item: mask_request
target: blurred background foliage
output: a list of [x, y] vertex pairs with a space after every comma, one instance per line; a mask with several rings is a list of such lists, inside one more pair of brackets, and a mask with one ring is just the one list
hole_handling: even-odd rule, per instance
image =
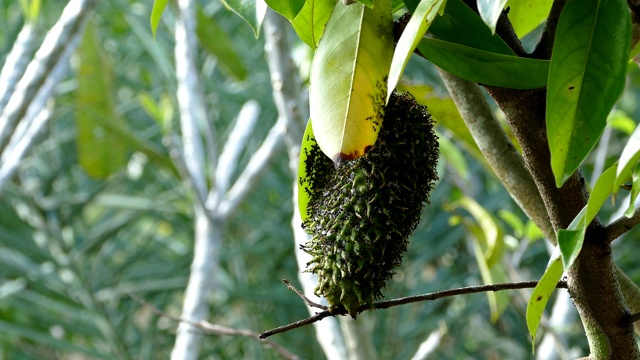
[[[107, 75], [103, 97], [112, 99], [112, 119], [101, 119], [109, 124], [107, 142], [84, 137], [77, 117], [86, 115], [78, 98], [84, 45], [77, 51], [66, 79], [56, 87], [54, 116], [0, 197], [0, 359], [166, 359], [173, 345], [176, 323], [135, 302], [128, 294], [134, 293], [168, 314], [179, 314], [193, 252], [193, 198], [170, 158], [167, 140], [176, 130], [176, 85], [173, 55], [173, 18], [171, 5], [164, 14], [154, 42], [149, 25], [152, 1], [100, 1], [88, 24], [91, 34], [85, 41], [100, 59], [99, 75]], [[387, 287], [386, 299], [484, 283], [479, 261], [485, 261], [506, 281], [537, 279], [543, 273], [548, 257], [547, 247], [478, 155], [433, 68], [424, 60], [412, 59], [401, 86], [432, 108], [443, 145], [439, 182], [397, 274]], [[219, 290], [211, 296], [209, 322], [258, 332], [304, 318], [309, 315], [302, 301], [280, 282], [283, 277], [298, 282], [291, 227], [291, 176], [283, 150], [230, 222], [220, 255], [221, 269]], [[524, 318], [528, 293], [515, 291], [493, 299], [501, 312], [492, 316], [487, 295], [477, 294], [365, 313], [359, 317], [377, 359], [410, 359], [433, 331], [442, 331], [433, 359], [530, 359], [531, 347]], [[199, 61], [210, 118], [222, 144], [241, 105], [254, 98], [262, 108], [258, 125], [240, 160], [245, 164], [277, 117], [264, 50], [264, 37], [255, 38], [251, 27], [216, 1], [201, 1], [198, 17]], [[584, 167], [588, 177], [610, 165], [638, 121], [638, 67], [629, 68], [629, 84], [604, 143]], [[203, 342], [202, 359], [273, 359], [278, 355], [251, 338], [209, 335]], [[325, 357], [315, 340], [314, 329], [310, 326], [276, 336], [272, 339], [303, 359], [321, 359]], [[0, 20], [4, 25], [0, 42], [0, 59], [3, 63], [25, 21], [19, 2], [0, 0]], [[634, 267], [637, 230], [616, 242], [619, 264], [634, 279], [640, 281], [640, 268]], [[41, 36], [55, 23], [66, 1], [43, 1], [36, 27]], [[113, 172], [92, 177], [82, 159], [92, 162], [101, 152], [109, 162], [118, 150], [123, 155]], [[568, 348], [587, 348], [578, 319], [555, 331], [568, 338]], [[489, 260], [487, 241], [477, 223], [486, 220], [498, 229], [500, 253]], [[310, 49], [298, 40], [295, 46], [302, 76], [308, 73]], [[485, 210], [483, 220], [464, 209], [465, 199], [473, 199]], [[608, 205], [603, 211], [604, 222], [614, 217], [618, 206]], [[485, 251], [483, 260], [473, 251], [478, 246]]]

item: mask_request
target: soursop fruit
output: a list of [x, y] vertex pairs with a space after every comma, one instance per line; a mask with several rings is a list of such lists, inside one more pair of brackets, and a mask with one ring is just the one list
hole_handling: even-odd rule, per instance
[[403, 254], [406, 250], [409, 237], [418, 224], [424, 203], [428, 203], [429, 195], [437, 180], [436, 166], [439, 153], [437, 138], [433, 130], [433, 122], [426, 108], [418, 104], [410, 94], [394, 94], [385, 110], [384, 120], [376, 143], [365, 155], [354, 160], [343, 161], [337, 166], [315, 145], [308, 149], [305, 164], [309, 187], [305, 189], [311, 195], [307, 208], [308, 217], [302, 226], [314, 237], [301, 248], [312, 256], [306, 270], [318, 275], [319, 281], [315, 294], [326, 297], [331, 312], [344, 308], [354, 319], [360, 311], [371, 308], [374, 301], [381, 297], [386, 281], [394, 275], [393, 269], [401, 264]]

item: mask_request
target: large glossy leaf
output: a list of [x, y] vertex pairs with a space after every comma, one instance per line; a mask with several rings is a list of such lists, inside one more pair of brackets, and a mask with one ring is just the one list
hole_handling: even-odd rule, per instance
[[640, 126], [636, 126], [621, 154], [616, 172], [616, 179], [613, 185], [613, 190], [615, 194], [622, 184], [630, 179], [632, 171], [636, 166], [640, 160]]
[[408, 62], [411, 55], [435, 18], [447, 0], [422, 0], [413, 13], [411, 18], [407, 24], [396, 46], [391, 65], [388, 83], [388, 90], [386, 102], [388, 102]]
[[461, 0], [447, 0], [443, 15], [436, 18], [429, 30], [429, 31], [442, 40], [491, 52], [509, 55], [516, 55], [506, 43], [486, 25], [476, 12], [471, 9]]
[[556, 184], [559, 188], [574, 172], [596, 144], [606, 125], [607, 116], [623, 90], [630, 44], [631, 28], [629, 11], [626, 0], [603, 1], [599, 0], [569, 0], [562, 11], [557, 28], [549, 73], [546, 120], [551, 157], [551, 164], [556, 180]]
[[156, 35], [157, 29], [163, 13], [168, 3], [168, 0], [155, 0], [153, 6], [150, 18], [150, 24], [154, 40]]
[[93, 24], [89, 23], [87, 27], [81, 44], [78, 51], [79, 63], [77, 74], [78, 85], [76, 99], [76, 116], [78, 159], [85, 172], [94, 178], [103, 179], [118, 171], [126, 164], [126, 148], [119, 138], [105, 128], [97, 118], [101, 118], [108, 122], [123, 123], [114, 109], [114, 103], [111, 93], [112, 66], [101, 51], [94, 32]]
[[535, 288], [529, 300], [526, 313], [526, 319], [527, 325], [532, 342], [533, 349], [535, 349], [536, 337], [538, 327], [544, 310], [564, 271], [560, 252], [558, 251], [553, 255], [547, 268]]
[[242, 58], [237, 52], [234, 45], [226, 32], [217, 22], [214, 18], [209, 18], [199, 9], [197, 16], [197, 22], [196, 31], [200, 44], [209, 52], [216, 57], [221, 68], [225, 73], [234, 77], [239, 80], [244, 80], [248, 74]]
[[527, 89], [540, 88], [546, 85], [549, 65], [549, 61], [519, 57], [489, 52], [441, 40], [424, 38], [418, 45], [419, 51], [431, 62], [443, 69], [462, 78], [487, 85], [518, 89]]
[[503, 10], [507, 0], [477, 0], [478, 10], [482, 18], [489, 28], [491, 29], [492, 33], [495, 33], [496, 24]]
[[544, 21], [548, 15], [553, 1], [551, 0], [509, 0], [507, 3], [509, 10], [508, 16], [516, 33], [519, 37], [523, 37], [532, 31]]
[[337, 0], [307, 0], [302, 8], [292, 22], [294, 29], [300, 38], [311, 47], [314, 49], [316, 48], [324, 31], [327, 22], [336, 4]]
[[361, 156], [374, 144], [383, 118], [385, 97], [387, 93], [386, 81], [389, 73], [393, 46], [392, 23], [389, 0], [378, 0], [373, 9], [359, 3], [346, 6], [339, 2], [336, 6], [327, 24], [322, 40], [316, 50], [312, 64], [310, 87], [310, 111], [313, 122], [313, 131], [321, 150], [336, 163]]
[[290, 21], [292, 21], [300, 11], [305, 3], [305, 0], [265, 0], [268, 6], [274, 10], [282, 15]]

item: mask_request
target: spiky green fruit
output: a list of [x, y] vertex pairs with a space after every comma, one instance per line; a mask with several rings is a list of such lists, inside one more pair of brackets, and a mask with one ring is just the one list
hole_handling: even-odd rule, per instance
[[344, 161], [336, 168], [317, 146], [312, 146], [307, 153], [305, 168], [308, 175], [310, 199], [307, 210], [309, 215], [304, 224], [305, 229], [314, 237], [302, 247], [313, 258], [307, 265], [309, 271], [318, 274], [319, 282], [315, 292], [328, 300], [330, 312], [343, 308], [354, 318], [360, 311], [371, 307], [375, 299], [380, 298], [386, 282], [394, 273], [393, 269], [400, 264], [408, 243], [408, 238], [419, 222], [421, 211], [437, 179], [436, 167], [439, 153], [437, 139], [430, 116], [424, 106], [419, 105], [410, 94], [393, 94], [385, 110], [384, 120], [376, 144], [363, 156], [354, 160]]

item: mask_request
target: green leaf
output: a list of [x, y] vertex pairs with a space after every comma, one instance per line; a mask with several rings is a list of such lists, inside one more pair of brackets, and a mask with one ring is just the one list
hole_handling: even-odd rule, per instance
[[640, 193], [640, 166], [637, 166], [633, 172], [632, 183], [632, 188], [630, 196], [630, 202], [628, 207], [624, 214], [626, 217], [631, 218], [635, 212], [635, 203], [637, 198]]
[[462, 181], [466, 183], [469, 179], [469, 168], [465, 159], [461, 151], [455, 146], [453, 142], [446, 137], [441, 134], [438, 134], [438, 139], [440, 152], [442, 157], [446, 162], [449, 165], [457, 172], [456, 177], [459, 177]]
[[122, 120], [115, 111], [113, 99], [111, 93], [112, 66], [102, 53], [94, 31], [94, 24], [88, 23], [84, 36], [78, 50], [79, 64], [77, 75], [78, 87], [76, 93], [76, 118], [78, 158], [80, 164], [86, 173], [97, 179], [104, 179], [121, 169], [126, 163], [127, 150], [120, 138], [107, 131], [97, 118], [102, 118], [114, 123], [123, 124]]
[[527, 325], [532, 342], [533, 349], [535, 350], [536, 336], [540, 321], [545, 308], [551, 296], [563, 274], [564, 270], [560, 254], [558, 251], [551, 259], [549, 264], [542, 277], [535, 288], [529, 300], [526, 313], [526, 319]]
[[262, 11], [258, 11], [258, 6], [260, 3], [260, 1], [254, 0], [221, 0], [224, 5], [235, 13], [243, 19], [252, 29], [256, 38], [258, 37], [264, 14]]
[[546, 86], [549, 66], [549, 61], [498, 54], [440, 40], [426, 38], [421, 40], [418, 46], [419, 51], [430, 61], [439, 67], [462, 78], [487, 85], [518, 89], [532, 89]]
[[635, 121], [625, 112], [618, 109], [614, 109], [609, 115], [607, 119], [607, 123], [611, 128], [616, 129], [621, 131], [627, 135], [631, 135], [635, 129], [636, 125]]
[[218, 63], [226, 74], [234, 77], [239, 80], [245, 80], [247, 73], [242, 57], [236, 52], [236, 48], [223, 28], [218, 24], [214, 18], [207, 18], [200, 8], [198, 9], [197, 16], [197, 22], [196, 31], [200, 44], [209, 52], [219, 60]]
[[168, 3], [168, 0], [155, 0], [153, 5], [151, 14], [150, 19], [150, 24], [154, 40], [155, 40], [157, 29], [163, 13]]
[[309, 178], [310, 174], [307, 174], [306, 167], [306, 161], [312, 146], [313, 146], [317, 143], [313, 133], [312, 121], [309, 118], [303, 137], [300, 150], [300, 154], [298, 166], [298, 180], [297, 184], [298, 194], [298, 210], [303, 223], [308, 217], [307, 207], [309, 202], [311, 193], [314, 189], [309, 189], [310, 183]]
[[265, 0], [268, 6], [274, 10], [282, 15], [290, 21], [292, 21], [296, 17], [303, 7], [305, 0]]
[[479, 14], [490, 29], [491, 29], [492, 33], [495, 33], [495, 28], [498, 20], [503, 10], [507, 0], [477, 0], [478, 10]]
[[336, 163], [361, 156], [374, 144], [383, 118], [384, 104], [387, 91], [386, 84], [392, 57], [393, 46], [392, 23], [389, 0], [378, 0], [372, 10], [361, 3], [344, 6], [340, 1], [336, 6], [327, 24], [322, 40], [316, 50], [312, 64], [310, 83], [310, 113], [313, 120], [313, 128], [316, 139], [322, 151]]
[[562, 229], [557, 232], [558, 244], [562, 254], [564, 268], [569, 269], [581, 251], [587, 226], [591, 223], [608, 197], [612, 194], [612, 188], [615, 178], [616, 165], [613, 165], [602, 173], [597, 180], [591, 192], [586, 206], [579, 212], [566, 230]]
[[475, 11], [470, 8], [461, 0], [448, 0], [445, 7], [443, 15], [435, 19], [429, 30], [432, 33], [441, 40], [471, 47], [486, 51], [508, 55], [515, 55], [512, 49], [504, 42], [500, 36], [491, 31]]
[[[375, 7], [374, 6], [374, 0], [357, 0], [358, 2], [363, 4], [371, 8]], [[349, 0], [352, 1], [354, 0]]]
[[629, 10], [625, 0], [608, 1], [592, 0], [568, 0], [560, 16], [556, 34], [549, 73], [546, 120], [551, 157], [551, 164], [556, 180], [556, 184], [559, 188], [574, 172], [596, 144], [606, 125], [606, 118], [622, 91], [624, 86], [630, 44], [631, 30]]
[[482, 232], [483, 246], [483, 253], [489, 267], [491, 267], [498, 262], [502, 256], [504, 248], [504, 241], [502, 231], [493, 217], [489, 212], [474, 200], [471, 198], [466, 196], [457, 201], [458, 205], [468, 211], [473, 217]]
[[640, 159], [640, 126], [637, 126], [625, 146], [620, 156], [616, 173], [616, 179], [613, 185], [613, 192], [616, 193], [622, 184], [632, 177], [632, 171]]
[[509, 10], [508, 16], [517, 35], [521, 38], [528, 34], [543, 22], [548, 16], [553, 0], [509, 0], [507, 3]]
[[298, 14], [292, 22], [293, 27], [300, 38], [312, 48], [316, 48], [324, 31], [327, 22], [336, 4], [337, 0], [307, 0]]
[[441, 8], [446, 2], [446, 0], [422, 0], [413, 13], [411, 18], [407, 24], [398, 41], [393, 57], [390, 69], [386, 101], [387, 104], [408, 62], [411, 55], [435, 18]]

